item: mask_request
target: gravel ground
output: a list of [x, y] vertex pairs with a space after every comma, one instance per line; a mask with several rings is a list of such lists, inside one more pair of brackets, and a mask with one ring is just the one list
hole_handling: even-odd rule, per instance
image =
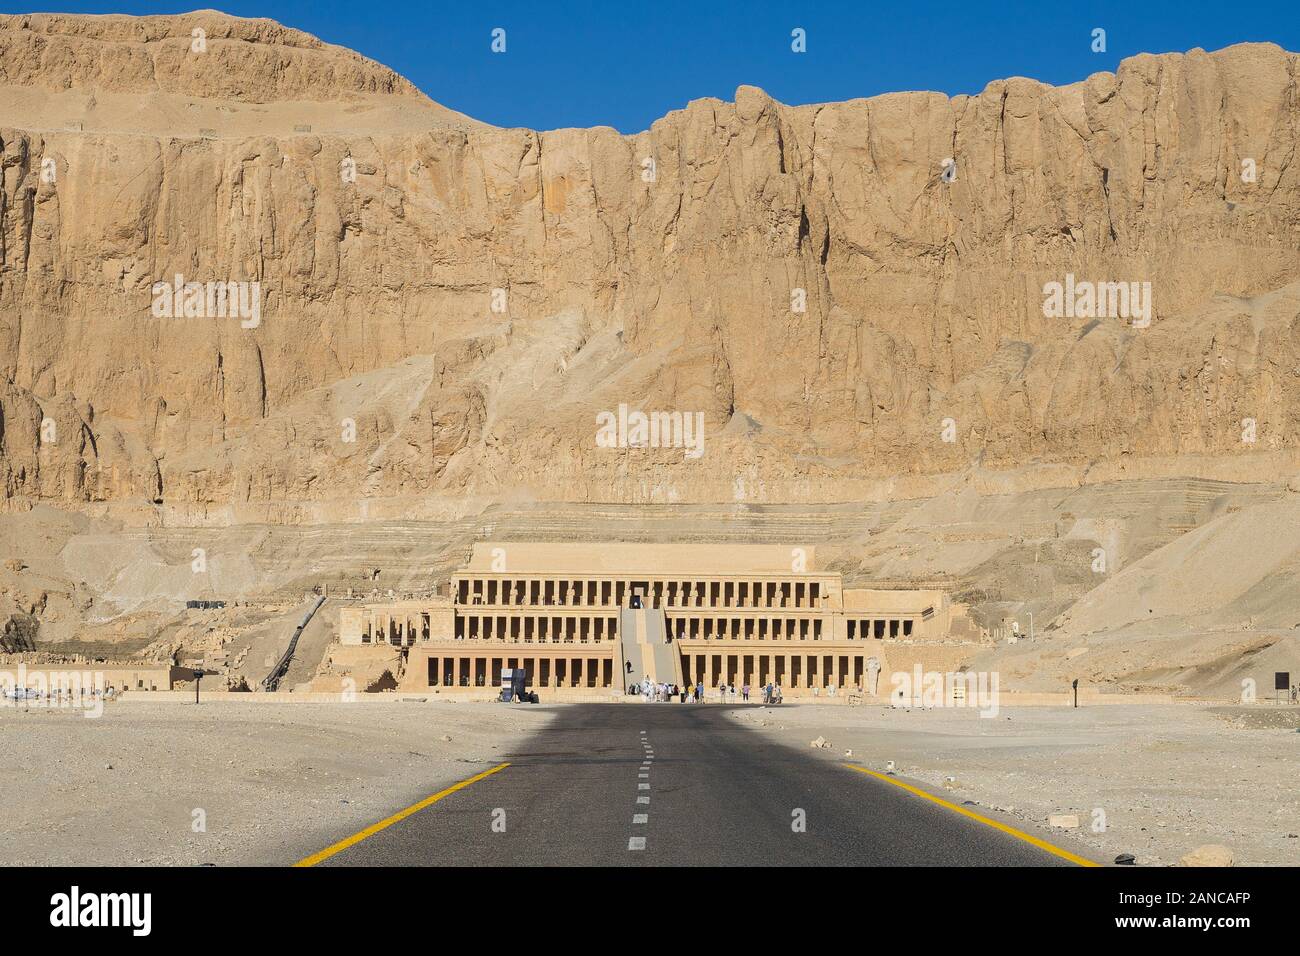
[[[287, 864], [448, 785], [494, 765], [552, 717], [548, 709], [478, 703], [247, 704], [231, 702], [200, 704], [128, 702], [110, 704], [99, 720], [74, 713], [0, 708], [0, 731], [11, 772], [0, 820], [7, 839], [0, 861], [7, 865], [112, 865]], [[795, 747], [823, 735], [839, 757], [879, 770], [893, 759], [898, 774], [947, 790], [951, 799], [998, 809], [1040, 833], [1050, 813], [1078, 814], [1077, 838], [1107, 857], [1132, 852], [1143, 865], [1167, 865], [1201, 844], [1220, 843], [1232, 848], [1238, 865], [1300, 865], [1299, 709], [1148, 704], [1081, 708], [1005, 708], [993, 719], [968, 709], [923, 710], [788, 704], [735, 710], [732, 717]], [[1091, 832], [1096, 808], [1105, 812], [1105, 832]]]
[[[1300, 865], [1300, 709], [1187, 705], [1111, 705], [1088, 708], [1003, 708], [995, 718], [982, 718], [973, 709], [893, 710], [889, 708], [786, 704], [776, 708], [742, 710], [735, 716], [784, 743], [806, 747], [820, 735], [846, 760], [883, 771], [887, 761], [894, 760], [897, 774], [946, 790], [954, 803], [974, 802], [1019, 817], [1031, 832], [1041, 832], [1050, 814], [1078, 814], [1080, 826], [1074, 833], [1108, 860], [1120, 853], [1133, 853], [1141, 865], [1169, 865], [1200, 844], [1224, 844], [1233, 851], [1236, 865]], [[1105, 832], [1091, 831], [1096, 809], [1105, 812]]]
[[80, 713], [0, 708], [0, 737], [11, 770], [0, 812], [0, 830], [7, 836], [0, 860], [5, 865], [114, 865], [287, 864], [456, 781], [488, 768], [552, 715], [529, 706], [438, 702], [368, 702], [352, 704], [124, 703], [109, 704], [100, 719], [86, 719]]

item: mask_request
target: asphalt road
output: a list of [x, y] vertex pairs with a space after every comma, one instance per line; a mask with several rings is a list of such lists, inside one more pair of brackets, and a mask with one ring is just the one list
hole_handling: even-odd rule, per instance
[[[571, 705], [508, 760], [512, 765], [450, 795], [323, 861], [321, 865], [487, 866], [548, 865], [811, 865], [834, 866], [927, 865], [1072, 865], [1039, 848], [884, 782], [843, 767], [837, 751], [797, 751], [774, 743], [726, 715], [727, 706], [664, 704]], [[467, 776], [484, 769], [467, 766]]]

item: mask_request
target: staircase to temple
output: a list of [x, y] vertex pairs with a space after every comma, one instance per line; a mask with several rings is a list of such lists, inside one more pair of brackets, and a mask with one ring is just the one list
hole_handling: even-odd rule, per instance
[[677, 647], [669, 642], [665, 615], [662, 608], [624, 608], [620, 610], [619, 633], [621, 656], [622, 686], [648, 678], [655, 683], [683, 684], [681, 661]]

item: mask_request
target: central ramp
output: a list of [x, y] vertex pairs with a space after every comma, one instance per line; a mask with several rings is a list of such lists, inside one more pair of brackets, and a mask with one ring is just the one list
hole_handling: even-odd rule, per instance
[[628, 684], [641, 681], [647, 677], [653, 682], [683, 685], [681, 662], [677, 648], [669, 642], [665, 615], [662, 608], [624, 608], [620, 610], [619, 633], [622, 656], [622, 688], [626, 688]]

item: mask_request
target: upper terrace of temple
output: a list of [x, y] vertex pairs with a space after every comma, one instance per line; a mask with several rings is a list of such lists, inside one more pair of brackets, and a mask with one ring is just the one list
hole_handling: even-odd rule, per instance
[[698, 544], [681, 545], [606, 543], [598, 544], [487, 543], [475, 545], [468, 568], [453, 575], [451, 595], [457, 606], [507, 606], [624, 607], [638, 590], [650, 607], [673, 608], [834, 609], [841, 606], [840, 574], [811, 571], [815, 555], [811, 547]]
[[469, 562], [462, 573], [507, 571], [519, 574], [598, 576], [610, 575], [717, 576], [806, 573], [815, 570], [815, 549], [811, 546], [725, 544], [597, 543], [486, 542], [474, 544]]

